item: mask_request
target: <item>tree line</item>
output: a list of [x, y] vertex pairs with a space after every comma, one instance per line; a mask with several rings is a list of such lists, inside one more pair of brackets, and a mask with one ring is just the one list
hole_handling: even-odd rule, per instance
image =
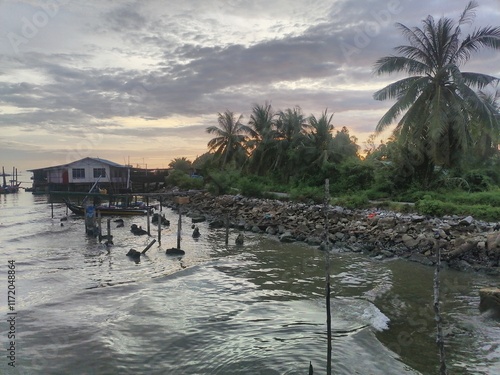
[[[486, 74], [464, 71], [463, 67], [473, 55], [485, 48], [500, 50], [500, 27], [476, 27], [470, 35], [462, 36], [463, 26], [473, 23], [477, 3], [471, 0], [457, 21], [445, 17], [435, 20], [431, 15], [422, 21], [422, 26], [410, 28], [402, 24], [396, 24], [408, 43], [395, 48], [395, 54], [381, 58], [374, 63], [374, 72], [379, 75], [404, 73], [406, 77], [388, 85], [373, 94], [374, 100], [394, 100], [393, 104], [376, 125], [368, 147], [362, 151], [355, 137], [344, 127], [337, 131], [333, 124], [333, 115], [326, 110], [319, 116], [312, 115], [306, 116], [298, 106], [282, 110], [275, 110], [270, 103], [254, 104], [247, 122], [230, 110], [217, 114], [218, 125], [209, 126], [205, 131], [214, 136], [208, 143], [208, 152], [191, 163], [184, 158], [172, 160], [171, 166], [188, 165], [199, 169], [216, 180], [224, 174], [236, 173], [241, 178], [289, 187], [308, 186], [321, 186], [326, 177], [332, 181], [332, 191], [371, 189], [383, 195], [411, 189], [429, 189], [443, 187], [460, 187], [472, 190], [483, 190], [500, 183], [500, 111], [498, 83], [499, 78]], [[377, 146], [374, 142], [376, 135], [394, 124], [393, 136]]]

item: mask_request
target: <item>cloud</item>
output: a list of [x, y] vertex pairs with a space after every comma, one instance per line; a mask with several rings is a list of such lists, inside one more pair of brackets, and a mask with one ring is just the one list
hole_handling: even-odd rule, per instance
[[[374, 77], [372, 67], [377, 58], [393, 53], [393, 47], [406, 42], [395, 27], [395, 22], [417, 27], [426, 15], [458, 17], [467, 2], [446, 3], [424, 0], [417, 3], [409, 0], [368, 0], [361, 3], [351, 0], [276, 0], [272, 1], [208, 0], [188, 0], [180, 2], [142, 1], [95, 1], [78, 2], [58, 1], [48, 2], [8, 0], [0, 3], [0, 23], [3, 30], [0, 40], [0, 110], [0, 130], [9, 136], [9, 150], [31, 146], [23, 140], [27, 132], [40, 133], [44, 143], [51, 134], [55, 140], [63, 133], [62, 140], [44, 144], [41, 149], [60, 157], [59, 150], [89, 134], [100, 132], [111, 145], [121, 143], [132, 149], [137, 139], [155, 141], [155, 153], [174, 138], [194, 155], [193, 146], [199, 147], [198, 154], [205, 152], [208, 136], [204, 132], [205, 127], [216, 123], [216, 114], [227, 109], [248, 116], [253, 104], [270, 101], [277, 110], [300, 105], [306, 114], [318, 115], [327, 108], [334, 113], [334, 126], [345, 124], [364, 135], [374, 130], [377, 118], [390, 104], [372, 100], [372, 93], [398, 77]], [[500, 14], [495, 0], [483, 0], [478, 8], [475, 25], [497, 25]], [[477, 60], [473, 58], [467, 68], [495, 75], [500, 73], [496, 53], [485, 53]], [[11, 35], [17, 35], [23, 42], [13, 48]], [[117, 155], [117, 146], [108, 146], [110, 154]], [[99, 152], [105, 152], [107, 143], [99, 144]]]

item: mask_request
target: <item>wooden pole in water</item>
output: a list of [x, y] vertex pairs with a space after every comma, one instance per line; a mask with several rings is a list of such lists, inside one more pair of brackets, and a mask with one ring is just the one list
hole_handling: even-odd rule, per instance
[[439, 276], [441, 264], [441, 250], [439, 246], [438, 253], [437, 262], [434, 275], [434, 300], [433, 302], [435, 315], [436, 327], [436, 342], [438, 347], [440, 363], [439, 372], [440, 375], [447, 375], [447, 369], [445, 359], [444, 341], [442, 329], [442, 318], [441, 318], [439, 302], [440, 296], [440, 285]]
[[102, 240], [102, 219], [101, 212], [99, 209], [97, 212], [98, 228], [99, 242], [103, 241]]
[[107, 237], [108, 241], [111, 241], [111, 220], [109, 217], [107, 220]]
[[325, 245], [326, 247], [325, 252], [326, 290], [325, 289], [326, 301], [327, 325], [327, 375], [331, 375], [332, 373], [331, 363], [332, 357], [332, 346], [331, 323], [330, 288], [330, 255], [329, 234], [328, 219], [329, 197], [329, 179], [325, 179], [325, 193], [324, 200], [325, 228]]
[[226, 212], [225, 217], [225, 244], [228, 245], [229, 239], [229, 217], [228, 212]]
[[54, 218], [54, 213], [53, 204], [52, 197], [50, 197], [51, 201], [51, 218]]
[[182, 224], [181, 217], [182, 205], [180, 204], [178, 205], [179, 213], [178, 224], [177, 241], [177, 249], [180, 249], [181, 236], [181, 232]]
[[149, 236], [150, 234], [150, 218], [149, 201], [149, 197], [146, 197], [146, 201], [147, 217], [147, 232]]
[[158, 242], [160, 246], [161, 244], [161, 239], [162, 221], [162, 212], [161, 197], [160, 199], [158, 223]]
[[153, 239], [148, 245], [141, 253], [141, 254], [145, 254], [148, 249], [156, 242], [156, 239]]

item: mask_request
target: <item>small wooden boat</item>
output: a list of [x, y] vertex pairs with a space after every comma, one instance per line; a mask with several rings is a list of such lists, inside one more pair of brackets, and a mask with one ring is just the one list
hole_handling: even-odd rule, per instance
[[[146, 215], [148, 212], [148, 208], [132, 207], [127, 208], [123, 207], [115, 206], [95, 206], [96, 213], [101, 213], [101, 216], [118, 216], [141, 215]], [[69, 210], [70, 210], [77, 215], [84, 216], [85, 210], [84, 206], [77, 205], [65, 200], [65, 202]]]

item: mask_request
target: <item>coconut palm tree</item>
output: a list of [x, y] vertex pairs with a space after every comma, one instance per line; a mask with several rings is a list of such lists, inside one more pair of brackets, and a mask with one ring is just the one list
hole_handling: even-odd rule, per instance
[[487, 159], [499, 153], [500, 135], [500, 89], [489, 93], [481, 91], [479, 94], [485, 103], [495, 115], [497, 121], [487, 124], [493, 126], [478, 126], [474, 129], [478, 132], [475, 135], [476, 155], [481, 159]]
[[218, 113], [218, 121], [219, 127], [215, 126], [210, 126], [206, 128], [207, 133], [216, 135], [216, 137], [210, 140], [208, 143], [209, 150], [222, 159], [222, 168], [224, 168], [228, 162], [236, 158], [242, 158], [248, 155], [245, 146], [248, 139], [248, 135], [252, 133], [252, 129], [246, 125], [241, 123], [242, 115], [240, 115], [237, 119], [232, 111], [227, 110], [223, 113]]
[[331, 123], [334, 114], [328, 115], [326, 109], [319, 119], [312, 115], [309, 118], [306, 127], [309, 131], [307, 135], [308, 139], [308, 146], [306, 146], [309, 156], [308, 160], [312, 160], [311, 164], [321, 167], [327, 164], [332, 158], [332, 156], [335, 151], [332, 144], [333, 140], [332, 132], [334, 127]]
[[292, 109], [288, 109], [284, 111], [279, 111], [275, 126], [276, 130], [275, 138], [276, 142], [276, 157], [271, 169], [278, 170], [283, 177], [288, 180], [294, 167], [300, 158], [299, 150], [301, 151], [305, 138], [305, 130], [307, 123], [301, 109], [297, 106]]
[[266, 102], [264, 105], [254, 105], [248, 125], [253, 129], [252, 138], [248, 143], [249, 148], [252, 149], [251, 164], [251, 168], [259, 174], [265, 173], [266, 159], [274, 159], [273, 152], [275, 149], [275, 138], [276, 134], [275, 127], [275, 120], [276, 116], [270, 104]]
[[376, 100], [396, 99], [395, 103], [380, 120], [375, 131], [380, 132], [399, 119], [393, 133], [402, 145], [413, 153], [420, 164], [419, 168], [428, 178], [435, 165], [446, 167], [454, 167], [459, 163], [460, 157], [472, 142], [471, 124], [479, 124], [493, 129], [498, 120], [491, 109], [474, 89], [482, 89], [499, 79], [490, 75], [460, 71], [461, 67], [470, 60], [472, 54], [484, 47], [496, 49], [500, 49], [500, 27], [486, 27], [476, 28], [472, 33], [461, 39], [463, 25], [472, 23], [475, 16], [474, 10], [477, 6], [476, 1], [470, 1], [457, 22], [445, 17], [441, 18], [436, 22], [432, 16], [428, 16], [422, 23], [422, 28], [410, 28], [400, 24], [396, 24], [410, 44], [394, 48], [399, 55], [383, 57], [376, 62], [375, 71], [378, 75], [405, 72], [410, 76], [388, 85], [374, 94]]

